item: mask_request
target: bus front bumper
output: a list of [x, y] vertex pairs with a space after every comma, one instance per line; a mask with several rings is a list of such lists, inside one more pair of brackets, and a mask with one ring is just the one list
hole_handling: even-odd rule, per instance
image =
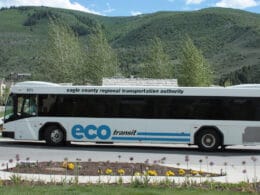
[[13, 138], [14, 140], [15, 134], [14, 132], [7, 132], [3, 131], [2, 133], [2, 137]]

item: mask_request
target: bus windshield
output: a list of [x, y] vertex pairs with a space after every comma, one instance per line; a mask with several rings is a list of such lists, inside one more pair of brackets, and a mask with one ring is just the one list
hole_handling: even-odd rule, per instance
[[35, 95], [26, 95], [20, 94], [18, 95], [10, 95], [8, 98], [5, 108], [4, 122], [6, 123], [6, 122], [34, 116], [38, 115], [37, 114], [37, 99]]
[[4, 121], [8, 120], [14, 116], [14, 104], [13, 97], [11, 94], [8, 98], [7, 102], [5, 106], [5, 108]]

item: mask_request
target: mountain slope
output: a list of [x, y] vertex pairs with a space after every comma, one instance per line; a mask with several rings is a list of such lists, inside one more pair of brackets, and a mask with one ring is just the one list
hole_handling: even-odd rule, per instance
[[231, 79], [234, 83], [245, 82], [260, 82], [260, 15], [238, 10], [231, 9], [213, 8], [190, 12], [162, 12], [132, 17], [107, 17], [94, 15], [75, 11], [42, 7], [19, 7], [21, 8], [3, 9], [0, 12], [0, 60], [1, 76], [5, 76], [12, 72], [31, 72], [38, 62], [37, 60], [41, 54], [44, 47], [47, 41], [48, 16], [58, 17], [67, 22], [80, 37], [82, 44], [86, 44], [88, 35], [92, 33], [97, 23], [101, 24], [111, 45], [118, 53], [120, 66], [130, 75], [134, 73], [134, 67], [141, 63], [145, 57], [150, 40], [157, 36], [162, 40], [166, 47], [167, 52], [175, 63], [178, 63], [178, 55], [181, 42], [186, 33], [193, 39], [196, 46], [202, 50], [204, 55], [212, 65], [214, 69], [216, 77], [216, 82], [222, 82], [227, 78]]

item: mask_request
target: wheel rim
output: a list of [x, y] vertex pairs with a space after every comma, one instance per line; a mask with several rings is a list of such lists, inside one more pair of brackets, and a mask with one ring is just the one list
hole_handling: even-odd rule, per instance
[[203, 141], [201, 142], [203, 146], [203, 147], [207, 148], [211, 148], [215, 146], [216, 142], [216, 139], [214, 135], [210, 134], [207, 134], [203, 135], [201, 140]]
[[51, 139], [53, 143], [60, 143], [63, 139], [63, 132], [59, 129], [54, 129], [51, 133]]

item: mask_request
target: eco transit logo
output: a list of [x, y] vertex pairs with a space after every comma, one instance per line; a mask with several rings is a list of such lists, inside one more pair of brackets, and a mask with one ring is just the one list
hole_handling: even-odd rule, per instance
[[190, 143], [190, 136], [191, 136], [189, 132], [171, 132], [173, 131], [168, 132], [164, 131], [165, 132], [157, 131], [149, 131], [145, 130], [141, 131], [134, 128], [132, 129], [119, 129], [121, 130], [115, 129], [111, 130], [111, 128], [107, 125], [101, 124], [103, 125], [98, 125], [90, 124], [86, 126], [78, 124], [77, 124], [72, 127], [71, 132], [72, 135], [74, 139], [79, 140], [104, 140], [115, 141], [127, 141], [138, 142], [142, 141], [155, 142], [167, 142], [186, 143]]
[[71, 132], [73, 137], [78, 140], [84, 139], [93, 140], [98, 139], [102, 140], [113, 139], [116, 137], [121, 136], [125, 137], [126, 136], [130, 137], [138, 135], [137, 134], [137, 130], [134, 129], [130, 130], [120, 130], [114, 129], [116, 130], [111, 131], [111, 128], [107, 125], [101, 125], [99, 126], [91, 124], [86, 126], [85, 127], [79, 124], [73, 126]]
[[75, 139], [83, 139], [84, 137], [91, 140], [98, 138], [102, 140], [106, 140], [106, 139], [110, 138], [111, 134], [111, 130], [110, 130], [109, 126], [105, 125], [98, 126], [92, 125], [87, 125], [86, 127], [82, 127], [84, 126], [78, 124], [78, 125], [73, 126], [71, 131], [72, 135]]

